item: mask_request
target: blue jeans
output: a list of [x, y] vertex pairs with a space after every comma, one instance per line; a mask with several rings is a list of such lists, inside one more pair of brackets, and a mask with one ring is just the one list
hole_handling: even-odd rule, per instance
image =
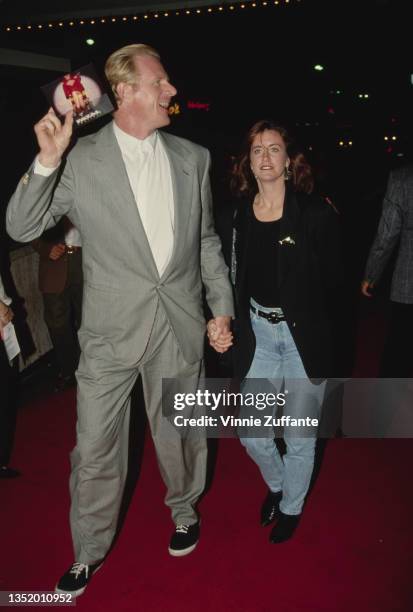
[[[249, 386], [249, 379], [266, 379], [264, 387], [271, 383], [279, 392], [282, 381], [289, 393], [284, 412], [294, 418], [319, 418], [325, 389], [325, 382], [318, 385], [312, 384], [307, 376], [300, 356], [286, 321], [274, 324], [251, 311], [251, 321], [256, 340], [256, 348], [253, 361], [243, 384], [243, 393]], [[248, 453], [258, 466], [269, 489], [273, 492], [282, 491], [282, 498], [279, 509], [284, 513], [290, 515], [300, 514], [309, 487], [314, 464], [316, 433], [303, 437], [296, 434], [292, 428], [285, 428], [286, 454], [281, 458], [273, 437], [242, 437], [241, 441]], [[272, 312], [275, 308], [266, 308], [251, 300], [251, 305], [264, 312]], [[256, 388], [261, 384], [257, 381], [252, 385]]]

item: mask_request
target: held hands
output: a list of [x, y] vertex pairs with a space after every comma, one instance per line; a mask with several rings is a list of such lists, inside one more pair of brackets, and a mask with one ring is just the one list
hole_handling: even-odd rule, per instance
[[361, 284], [361, 293], [365, 296], [370, 298], [373, 297], [371, 291], [374, 287], [373, 283], [372, 283], [367, 280], [363, 280]]
[[51, 249], [48, 258], [54, 261], [58, 260], [64, 254], [66, 250], [66, 245], [62, 243], [59, 243], [54, 245]]
[[39, 161], [43, 166], [52, 168], [58, 166], [65, 151], [69, 145], [73, 129], [73, 111], [67, 112], [63, 125], [51, 107], [48, 112], [34, 127], [40, 151], [39, 156]]
[[231, 316], [218, 316], [208, 322], [207, 327], [207, 333], [210, 345], [219, 353], [223, 353], [227, 351], [233, 343], [233, 336], [230, 330], [230, 326]]

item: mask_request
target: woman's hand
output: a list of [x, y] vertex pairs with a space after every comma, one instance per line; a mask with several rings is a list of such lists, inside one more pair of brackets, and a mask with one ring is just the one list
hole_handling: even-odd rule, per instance
[[230, 330], [230, 325], [231, 317], [227, 316], [219, 316], [209, 321], [207, 325], [207, 335], [212, 348], [219, 353], [223, 353], [227, 351], [233, 343], [233, 336]]

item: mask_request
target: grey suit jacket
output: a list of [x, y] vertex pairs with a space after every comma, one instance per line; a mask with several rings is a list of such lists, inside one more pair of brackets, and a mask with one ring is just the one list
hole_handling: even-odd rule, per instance
[[27, 242], [39, 237], [45, 229], [54, 225], [62, 215], [67, 215], [82, 234], [84, 278], [85, 283], [82, 324], [79, 337], [84, 356], [111, 364], [134, 365], [144, 352], [153, 323], [157, 307], [163, 307], [186, 362], [191, 363], [202, 359], [205, 328], [202, 304], [202, 286], [205, 286], [207, 302], [214, 316], [233, 315], [232, 292], [221, 250], [221, 245], [213, 225], [209, 176], [210, 156], [207, 150], [189, 141], [164, 133], [160, 134], [170, 161], [174, 198], [175, 231], [172, 257], [164, 273], [159, 276], [130, 185], [120, 150], [111, 123], [94, 134], [80, 139], [67, 157], [63, 172], [55, 171], [49, 178], [33, 174], [33, 165], [20, 182], [9, 204], [7, 214], [7, 230], [16, 241]]
[[392, 301], [404, 303], [413, 303], [413, 166], [405, 166], [391, 173], [389, 179], [383, 205], [383, 209], [375, 240], [371, 248], [366, 267], [364, 278], [370, 282], [376, 284], [395, 246], [399, 243], [398, 254], [392, 279], [391, 296]]

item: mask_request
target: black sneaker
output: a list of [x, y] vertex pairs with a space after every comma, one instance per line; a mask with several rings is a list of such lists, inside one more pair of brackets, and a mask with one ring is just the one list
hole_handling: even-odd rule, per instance
[[271, 524], [280, 513], [279, 504], [282, 498], [282, 491], [275, 492], [269, 491], [262, 505], [261, 510], [261, 526], [265, 527]]
[[60, 593], [67, 593], [76, 597], [83, 594], [90, 580], [95, 572], [103, 565], [100, 563], [93, 565], [88, 565], [80, 563], [74, 563], [61, 578], [55, 588], [55, 592]]
[[277, 523], [273, 528], [270, 535], [270, 542], [274, 544], [282, 543], [290, 539], [294, 533], [299, 523], [301, 515], [287, 515], [281, 512], [280, 513]]
[[171, 556], [183, 556], [188, 554], [194, 550], [198, 542], [200, 530], [199, 522], [191, 525], [178, 524], [172, 537], [168, 550]]

